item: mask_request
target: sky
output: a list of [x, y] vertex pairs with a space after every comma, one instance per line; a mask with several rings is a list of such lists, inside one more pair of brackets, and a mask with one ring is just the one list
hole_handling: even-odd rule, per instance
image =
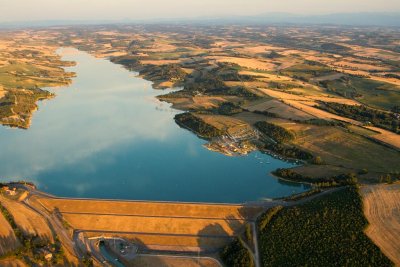
[[281, 12], [307, 15], [341, 13], [376, 12], [400, 12], [400, 0], [276, 0], [0, 0], [1, 22], [57, 20], [123, 20], [127, 19], [134, 20], [149, 20], [171, 18], [224, 17], [234, 15], [248, 16], [272, 12]]

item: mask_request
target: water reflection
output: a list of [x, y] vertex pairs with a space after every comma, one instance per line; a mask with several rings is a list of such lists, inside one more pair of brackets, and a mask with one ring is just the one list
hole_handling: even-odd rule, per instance
[[[291, 165], [256, 152], [247, 157], [231, 158], [208, 151], [201, 146], [204, 142], [189, 132], [180, 128], [174, 123], [173, 118], [177, 111], [170, 108], [168, 104], [160, 102], [155, 97], [163, 92], [152, 89], [150, 83], [141, 79], [119, 66], [75, 50], [63, 49], [64, 59], [78, 62], [77, 66], [70, 69], [78, 74], [71, 87], [49, 89], [57, 94], [56, 98], [42, 102], [38, 112], [34, 114], [31, 128], [27, 130], [0, 128], [0, 176], [3, 180], [18, 179], [30, 180], [38, 184], [40, 188], [55, 194], [65, 196], [165, 200], [238, 202], [266, 197], [275, 197], [303, 191], [303, 187], [283, 184], [268, 175], [270, 171], [279, 167], [287, 167]], [[271, 162], [267, 166], [260, 162]]]

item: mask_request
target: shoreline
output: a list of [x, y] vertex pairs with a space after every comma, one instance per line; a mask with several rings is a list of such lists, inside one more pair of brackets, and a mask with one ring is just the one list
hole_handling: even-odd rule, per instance
[[[0, 182], [0, 185], [5, 186], [20, 186], [29, 187], [36, 191], [40, 195], [54, 199], [60, 200], [83, 201], [97, 201], [112, 202], [119, 201], [117, 202], [136, 203], [143, 203], [166, 204], [177, 204], [198, 205], [221, 206], [243, 206], [254, 205], [255, 203], [268, 202], [278, 201], [285, 198], [299, 194], [301, 194], [309, 191], [309, 190], [299, 193], [292, 194], [288, 196], [286, 196], [275, 198], [262, 198], [258, 200], [234, 203], [235, 202], [207, 202], [201, 201], [197, 202], [193, 201], [178, 201], [158, 200], [154, 200], [122, 199], [105, 198], [75, 197], [64, 197], [51, 194], [41, 190], [37, 188], [35, 184], [31, 182], [19, 181], [10, 181], [8, 182]], [[275, 179], [278, 176], [272, 175]]]

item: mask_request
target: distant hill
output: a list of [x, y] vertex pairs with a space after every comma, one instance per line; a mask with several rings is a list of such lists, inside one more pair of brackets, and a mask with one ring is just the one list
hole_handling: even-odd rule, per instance
[[322, 25], [320, 24], [329, 25], [337, 25], [360, 26], [383, 26], [400, 27], [400, 13], [343, 13], [324, 15], [299, 15], [287, 13], [265, 13], [265, 14], [254, 16], [239, 16], [215, 18], [206, 18], [193, 20], [193, 22], [213, 23], [220, 24], [228, 23], [251, 24], [291, 24]]
[[304, 16], [291, 14], [277, 13], [271, 13], [253, 17], [247, 17], [242, 19], [242, 21], [264, 23], [281, 23], [322, 24], [350, 25], [359, 26], [400, 26], [400, 13], [344, 13], [324, 15]]
[[183, 18], [175, 18], [140, 20], [127, 18], [120, 20], [56, 20], [34, 21], [4, 22], [0, 22], [0, 28], [36, 27], [56, 26], [65, 25], [85, 25], [108, 24], [125, 23], [123, 24], [134, 23], [146, 24], [165, 23], [182, 23], [205, 24], [293, 24], [316, 25], [337, 25], [360, 26], [373, 26], [396, 27], [400, 27], [400, 13], [379, 12], [381, 13], [342, 13], [323, 15], [299, 15], [288, 13], [267, 13], [255, 16], [209, 17]]

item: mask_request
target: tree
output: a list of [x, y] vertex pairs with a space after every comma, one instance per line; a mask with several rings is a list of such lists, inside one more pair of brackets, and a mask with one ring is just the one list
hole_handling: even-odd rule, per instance
[[313, 163], [317, 165], [322, 165], [324, 163], [321, 157], [319, 156], [318, 156], [314, 158]]
[[392, 123], [392, 128], [393, 132], [397, 133], [397, 132], [399, 125], [399, 124], [397, 120], [393, 120]]

